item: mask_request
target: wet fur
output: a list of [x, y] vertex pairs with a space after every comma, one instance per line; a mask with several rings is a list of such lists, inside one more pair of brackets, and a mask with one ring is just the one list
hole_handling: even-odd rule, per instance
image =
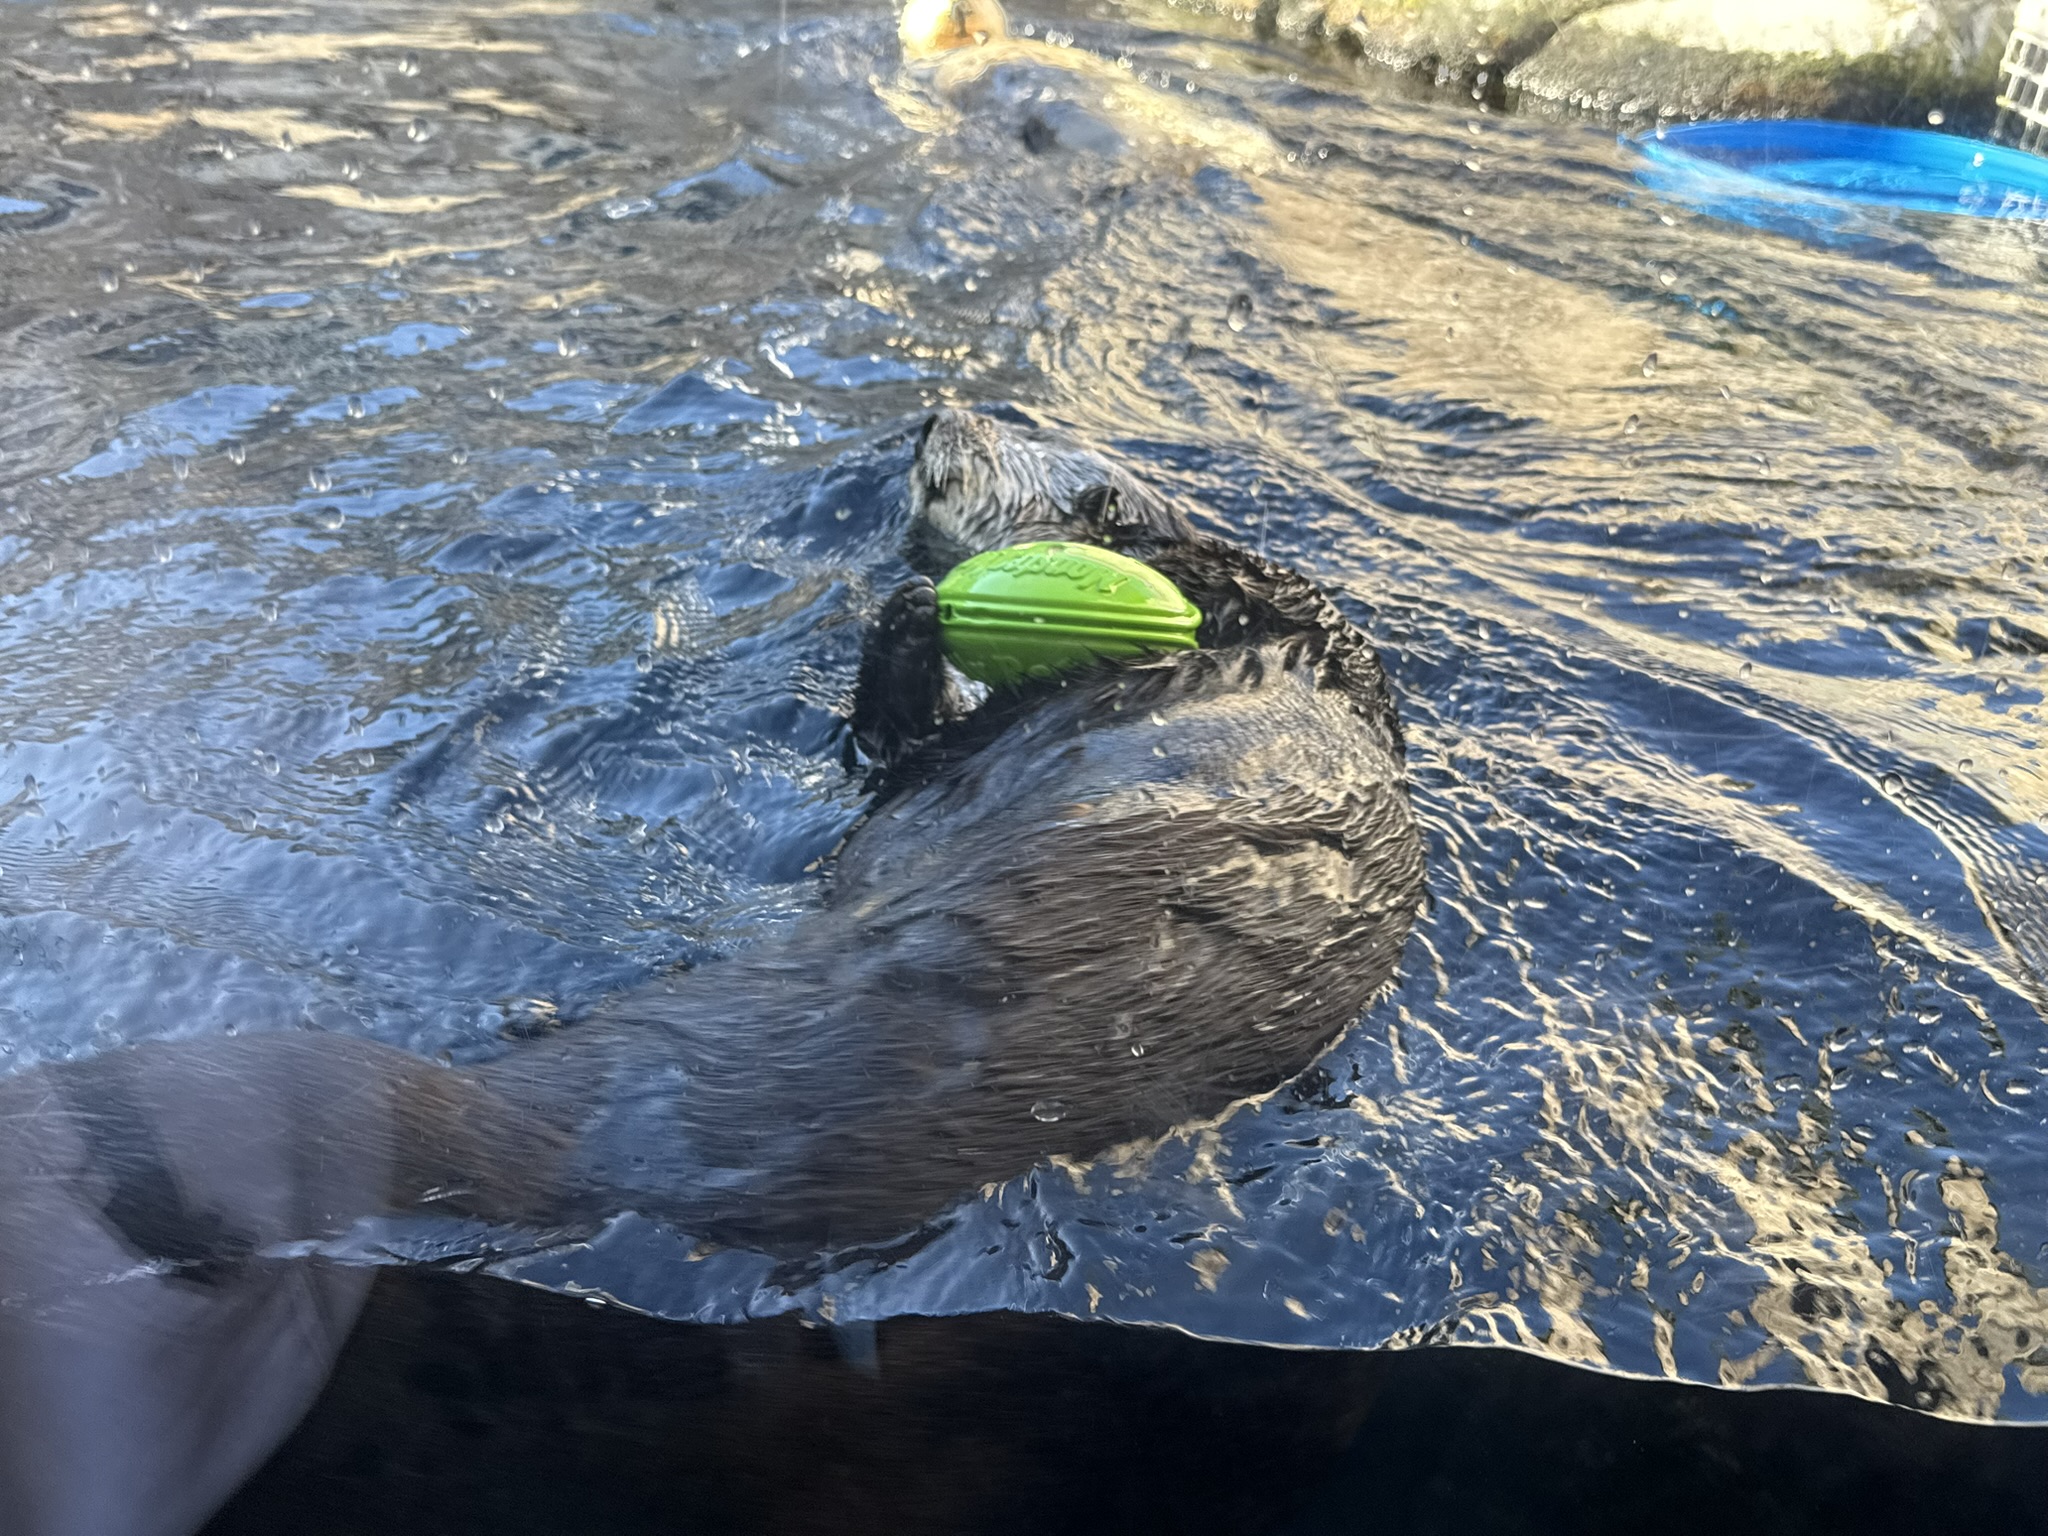
[[[1072, 538], [1104, 543], [1141, 536], [1164, 542], [1186, 542], [1196, 537], [1191, 522], [1163, 496], [1102, 456], [1053, 434], [1009, 426], [983, 415], [950, 410], [937, 413], [924, 427], [910, 481], [911, 519], [903, 551], [912, 567], [935, 579], [975, 553], [1033, 539]], [[1097, 510], [1091, 517], [1082, 505], [1092, 492]]]

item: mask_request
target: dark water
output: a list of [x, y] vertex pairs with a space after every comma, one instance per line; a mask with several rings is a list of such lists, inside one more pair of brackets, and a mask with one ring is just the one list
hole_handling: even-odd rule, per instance
[[622, 1536], [696, 1530], [814, 1536], [1026, 1536], [1033, 1532], [1322, 1536], [1470, 1536], [1470, 1532], [1726, 1532], [1802, 1536], [1819, 1529], [2027, 1529], [2039, 1481], [2039, 1436], [1934, 1420], [1840, 1394], [1725, 1391], [1609, 1377], [1498, 1349], [1286, 1350], [1196, 1341], [1172, 1329], [1112, 1327], [1011, 1313], [892, 1320], [874, 1329], [872, 1358], [851, 1359], [832, 1332], [780, 1318], [733, 1328], [682, 1327], [585, 1307], [551, 1294], [409, 1267], [386, 1268], [317, 1408], [203, 1536], [362, 1536], [365, 1532], [476, 1536], [568, 1530]]
[[[625, 1215], [592, 1244], [497, 1259], [498, 1271], [678, 1319], [1022, 1310], [1166, 1323], [1211, 1339], [1349, 1347], [1495, 1341], [1617, 1371], [1731, 1385], [1804, 1383], [1975, 1419], [2048, 1419], [2048, 844], [2041, 714], [2048, 590], [2035, 532], [2048, 453], [2041, 245], [2031, 226], [1922, 218], [1751, 228], [1656, 199], [1609, 126], [1481, 115], [1230, 40], [1180, 12], [1019, 11], [1036, 35], [992, 56], [906, 71], [888, 9], [353, 3], [296, 9], [12, 2], [0, 86], [0, 1050], [9, 1069], [147, 1038], [310, 1024], [465, 1060], [631, 981], [729, 950], [819, 898], [813, 869], [857, 811], [834, 738], [866, 605], [892, 583], [909, 433], [934, 402], [1010, 404], [1116, 450], [1230, 530], [1338, 589], [1380, 640], [1402, 696], [1437, 905], [1412, 939], [1401, 988], [1295, 1087], [1142, 1152], [1023, 1177], [963, 1206], [948, 1235], [895, 1264], [860, 1257], [799, 1277]], [[360, 1232], [356, 1256], [459, 1258], [479, 1235], [420, 1226]]]

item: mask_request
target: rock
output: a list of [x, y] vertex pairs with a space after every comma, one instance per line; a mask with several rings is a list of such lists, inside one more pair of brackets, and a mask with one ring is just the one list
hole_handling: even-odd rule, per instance
[[1920, 123], [1937, 107], [1952, 124], [1987, 120], [1998, 85], [1997, 65], [2011, 19], [2011, 6], [1995, 0], [1627, 0], [1576, 16], [1509, 73], [1509, 86], [1540, 99], [1593, 110], [1677, 116], [1809, 116]]
[[1257, 21], [1263, 35], [1329, 44], [1383, 66], [1427, 74], [1440, 84], [1454, 81], [1499, 105], [1515, 92], [1536, 102], [1604, 112], [1665, 116], [1821, 116], [1918, 123], [1937, 107], [1953, 127], [1987, 125], [1998, 85], [1998, 60], [2012, 20], [2012, 0], [1342, 0], [1264, 0]]
[[1380, 65], [1471, 81], [1484, 71], [1493, 80], [1544, 45], [1565, 23], [1601, 4], [1603, 0], [1279, 0], [1272, 13], [1272, 30], [1280, 35], [1321, 36]]

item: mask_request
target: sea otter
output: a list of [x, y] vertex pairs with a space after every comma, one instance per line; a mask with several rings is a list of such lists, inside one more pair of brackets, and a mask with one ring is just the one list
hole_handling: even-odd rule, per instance
[[576, 1028], [480, 1070], [479, 1080], [568, 1135], [577, 1200], [592, 1212], [629, 1205], [716, 1237], [801, 1250], [897, 1235], [983, 1183], [1012, 1176], [1049, 1154], [1087, 1155], [1274, 1087], [1305, 1067], [1389, 981], [1422, 893], [1423, 867], [1391, 696], [1371, 644], [1306, 578], [1195, 530], [1162, 496], [1084, 450], [967, 413], [943, 412], [926, 427], [912, 471], [907, 556], [933, 572], [964, 555], [1043, 535], [1100, 540], [1162, 569], [1202, 610], [1201, 648], [999, 692], [963, 714], [940, 659], [933, 588], [922, 575], [893, 593], [869, 633], [850, 728], [875, 766], [876, 802], [840, 852], [826, 903], [782, 936], [667, 987], [620, 995]]
[[[1272, 1088], [1303, 1069], [1388, 984], [1422, 893], [1423, 867], [1391, 697], [1368, 639], [1303, 577], [1195, 530], [1159, 493], [1080, 448], [951, 411], [928, 425], [912, 470], [907, 555], [929, 572], [964, 554], [1043, 534], [1100, 540], [1154, 563], [1202, 608], [1201, 648], [1000, 691], [972, 706], [948, 685], [928, 576], [899, 587], [869, 631], [848, 728], [871, 763], [872, 807], [844, 843], [821, 906], [739, 956], [620, 994], [577, 1023], [474, 1068], [438, 1068], [388, 1046], [297, 1032], [145, 1045], [0, 1081], [0, 1419], [44, 1427], [0, 1450], [0, 1524], [35, 1535], [129, 1529], [111, 1509], [154, 1511], [138, 1529], [180, 1531], [276, 1439], [314, 1389], [362, 1288], [268, 1256], [372, 1214], [418, 1210], [571, 1228], [632, 1208], [705, 1236], [798, 1255], [906, 1234], [972, 1190], [1055, 1154], [1089, 1155]], [[121, 1448], [122, 1479], [98, 1479], [62, 1459], [98, 1439]], [[256, 1373], [268, 1393], [236, 1394]]]
[[[1203, 611], [1199, 648], [1002, 690], [970, 708], [940, 661], [933, 586], [922, 574], [895, 591], [869, 630], [848, 727], [871, 764], [872, 806], [843, 844], [821, 906], [738, 956], [616, 995], [578, 1022], [476, 1067], [441, 1070], [367, 1042], [263, 1034], [150, 1046], [48, 1068], [4, 1086], [0, 1143], [26, 1126], [19, 1103], [32, 1092], [39, 1145], [62, 1143], [50, 1118], [78, 1123], [81, 1155], [104, 1175], [146, 1143], [115, 1129], [153, 1078], [201, 1073], [213, 1101], [287, 1057], [294, 1082], [317, 1082], [327, 1060], [338, 1092], [308, 1124], [331, 1160], [344, 1156], [350, 1103], [388, 1128], [359, 1142], [395, 1169], [382, 1201], [554, 1224], [636, 1209], [709, 1236], [805, 1252], [902, 1233], [965, 1193], [1053, 1154], [1084, 1155], [1214, 1112], [1292, 1077], [1354, 1020], [1391, 977], [1424, 885], [1392, 696], [1368, 638], [1302, 576], [1195, 529], [1162, 495], [1084, 449], [965, 412], [943, 412], [927, 425], [912, 468], [907, 557], [926, 570], [1028, 537], [1092, 539], [1135, 554], [1167, 574]], [[214, 1239], [127, 1229], [139, 1252], [207, 1262], [305, 1232], [243, 1231], [222, 1215]]]

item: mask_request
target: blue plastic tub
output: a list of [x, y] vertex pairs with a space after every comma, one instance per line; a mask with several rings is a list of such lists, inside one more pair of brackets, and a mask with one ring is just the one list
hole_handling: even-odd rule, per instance
[[2048, 219], [2048, 159], [1982, 141], [1922, 131], [1823, 121], [1758, 121], [1692, 123], [1641, 136], [1635, 141], [1652, 163], [1641, 178], [1655, 189], [1699, 204], [1725, 200], [1818, 201], [1991, 218]]

